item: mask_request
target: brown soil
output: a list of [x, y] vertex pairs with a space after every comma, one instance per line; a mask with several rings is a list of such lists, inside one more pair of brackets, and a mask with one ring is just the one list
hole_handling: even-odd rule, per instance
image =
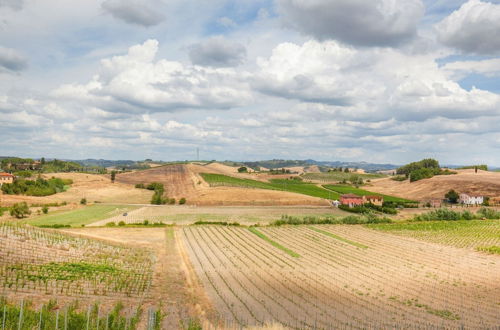
[[[259, 228], [258, 230], [277, 242], [299, 254], [299, 258], [294, 258], [261, 239], [245, 228], [237, 228], [206, 226], [202, 227], [185, 227], [182, 232], [193, 264], [209, 295], [228, 324], [251, 325], [274, 322], [297, 328], [324, 328], [335, 327], [376, 329], [387, 328], [476, 328], [479, 323], [482, 328], [492, 328], [499, 324], [498, 303], [500, 272], [497, 256], [481, 254], [470, 250], [448, 247], [374, 231], [358, 226], [341, 225], [337, 226], [316, 226], [350, 241], [350, 243], [316, 232], [306, 227]], [[365, 244], [367, 248], [354, 247], [352, 243]]]
[[363, 187], [364, 189], [376, 192], [420, 201], [435, 198], [443, 198], [446, 193], [452, 189], [460, 193], [466, 193], [493, 197], [500, 196], [500, 172], [479, 171], [476, 174], [472, 168], [465, 170], [457, 170], [458, 174], [454, 175], [442, 175], [410, 183], [409, 180], [401, 182], [395, 181], [388, 178], [378, 179], [372, 180], [371, 185]]

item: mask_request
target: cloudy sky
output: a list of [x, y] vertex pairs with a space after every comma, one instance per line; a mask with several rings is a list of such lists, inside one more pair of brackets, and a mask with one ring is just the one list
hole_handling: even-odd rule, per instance
[[485, 163], [500, 166], [500, 0], [209, 0], [0, 0], [0, 154], [33, 157], [178, 160], [195, 159], [197, 147], [202, 159], [254, 160], [271, 158], [333, 160], [359, 160], [388, 163], [402, 163], [432, 156], [447, 164]]

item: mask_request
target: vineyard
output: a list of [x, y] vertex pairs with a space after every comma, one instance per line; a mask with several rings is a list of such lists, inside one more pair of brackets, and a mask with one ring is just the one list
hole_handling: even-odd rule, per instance
[[443, 221], [417, 222], [386, 224], [372, 224], [366, 225], [370, 228], [389, 232], [397, 235], [415, 238], [426, 241], [464, 248], [473, 248], [485, 251], [489, 247], [500, 247], [500, 220], [461, 220], [459, 221]]
[[415, 201], [405, 199], [387, 195], [380, 194], [372, 192], [362, 189], [350, 186], [342, 185], [323, 185], [324, 188], [330, 190], [334, 191], [340, 194], [354, 194], [360, 196], [373, 195], [382, 196], [386, 202], [407, 203], [411, 203]]
[[47, 295], [66, 296], [100, 296], [117, 299], [132, 297], [141, 298], [148, 296], [152, 278], [152, 270], [154, 259], [150, 250], [121, 246], [62, 234], [52, 231], [25, 226], [5, 223], [0, 223], [0, 283], [4, 292], [19, 293], [42, 293]]
[[263, 189], [265, 189], [292, 192], [326, 199], [337, 199], [341, 196], [333, 191], [324, 189], [313, 184], [307, 183], [297, 180], [275, 179], [270, 180], [270, 182], [265, 182], [248, 179], [237, 178], [220, 174], [201, 173], [201, 175], [205, 181], [213, 187], [224, 186]]
[[235, 327], [278, 323], [291, 328], [365, 328], [369, 329], [392, 328], [493, 328], [499, 325], [500, 267], [497, 256], [484, 254], [480, 259], [475, 251], [437, 245], [393, 235], [359, 226], [329, 225], [268, 227], [251, 228], [208, 225], [183, 227], [181, 235], [196, 272], [221, 316], [221, 321]]

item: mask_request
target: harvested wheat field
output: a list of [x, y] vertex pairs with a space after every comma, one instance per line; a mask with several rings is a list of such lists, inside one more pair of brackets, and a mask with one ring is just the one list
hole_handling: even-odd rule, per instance
[[359, 226], [333, 225], [316, 225], [312, 227], [259, 227], [249, 228], [216, 226], [186, 227], [182, 228], [182, 236], [197, 274], [218, 311], [223, 322], [236, 327], [276, 323], [292, 328], [304, 329], [361, 328], [369, 329], [422, 328], [444, 329], [457, 328], [492, 329], [500, 325], [500, 265], [498, 256], [479, 253], [471, 250], [443, 246], [375, 231]]
[[474, 169], [467, 169], [465, 170], [456, 170], [457, 174], [453, 175], [441, 175], [413, 182], [406, 181], [400, 182], [387, 178], [372, 180], [371, 185], [363, 188], [371, 191], [379, 193], [398, 196], [409, 199], [416, 200], [424, 200], [434, 198], [444, 198], [444, 196], [449, 190], [453, 189], [460, 193], [466, 193], [493, 197], [500, 196], [500, 172], [479, 171], [475, 173]]
[[42, 176], [46, 178], [56, 177], [66, 179], [72, 179], [73, 183], [67, 191], [48, 196], [41, 197], [18, 195], [10, 195], [2, 194], [1, 199], [3, 205], [11, 205], [15, 203], [26, 201], [30, 204], [61, 203], [61, 202], [74, 203], [79, 203], [82, 198], [86, 198], [89, 203], [97, 201], [103, 203], [149, 203], [152, 195], [151, 191], [135, 189], [133, 185], [116, 182], [112, 183], [108, 177], [103, 175], [78, 173], [49, 173]]

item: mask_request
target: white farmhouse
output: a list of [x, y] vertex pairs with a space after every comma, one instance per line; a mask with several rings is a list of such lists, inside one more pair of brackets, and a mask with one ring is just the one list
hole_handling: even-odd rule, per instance
[[459, 201], [461, 204], [470, 205], [478, 205], [483, 204], [484, 201], [484, 197], [482, 196], [476, 196], [465, 194], [466, 193], [461, 193], [459, 196]]

